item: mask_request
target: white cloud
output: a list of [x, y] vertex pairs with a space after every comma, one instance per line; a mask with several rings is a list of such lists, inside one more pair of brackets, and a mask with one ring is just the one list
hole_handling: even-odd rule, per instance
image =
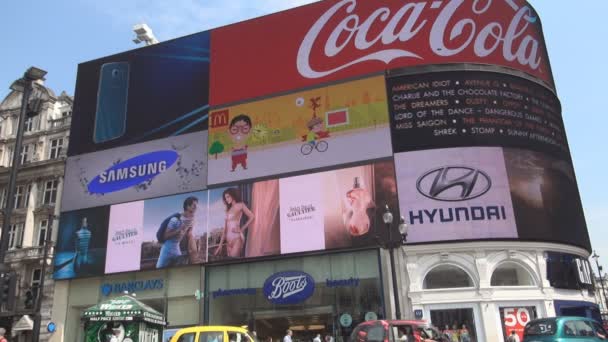
[[114, 26], [123, 27], [131, 27], [136, 24], [143, 22], [147, 23], [152, 29], [157, 38], [162, 41], [257, 17], [314, 2], [314, 0], [266, 0], [262, 1], [232, 0], [176, 0], [172, 1], [144, 0], [123, 1], [115, 0], [100, 1], [86, 0], [86, 3], [100, 13], [108, 17]]

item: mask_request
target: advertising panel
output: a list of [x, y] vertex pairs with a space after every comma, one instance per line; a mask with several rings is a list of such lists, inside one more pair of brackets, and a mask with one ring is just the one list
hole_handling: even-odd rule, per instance
[[395, 160], [401, 210], [411, 227], [408, 236], [408, 243], [476, 239], [493, 239], [516, 238], [524, 240], [538, 240], [559, 242], [577, 245], [589, 249], [590, 243], [572, 168], [570, 163], [539, 152], [517, 149], [493, 147], [468, 147], [396, 153]]
[[203, 131], [132, 145], [77, 156], [69, 157], [67, 161], [61, 211], [71, 211], [84, 208], [125, 202], [200, 190], [206, 187], [207, 156], [206, 152], [207, 132]]
[[208, 260], [213, 261], [225, 259], [245, 258], [310, 251], [368, 246], [376, 244], [376, 237], [385, 238], [387, 233], [382, 220], [385, 205], [390, 206], [397, 216], [397, 189], [393, 162], [386, 161], [373, 164], [319, 173], [209, 190], [209, 205]]
[[207, 127], [209, 81], [209, 32], [202, 32], [196, 34], [80, 64], [78, 70], [68, 155], [71, 156], [203, 130]]
[[524, 329], [527, 323], [536, 318], [536, 308], [532, 306], [530, 307], [500, 307], [500, 314], [502, 323], [504, 340], [507, 341], [508, 336], [517, 335], [519, 341], [523, 341]]
[[406, 221], [411, 226], [408, 235], [408, 242], [422, 242], [448, 240], [486, 239], [499, 238], [517, 238], [517, 230], [510, 193], [507, 173], [501, 148], [455, 148], [453, 149], [430, 150], [397, 154], [395, 158], [399, 188], [399, 202]]
[[392, 77], [387, 80], [387, 85], [390, 102], [391, 121], [393, 145], [395, 152], [401, 152], [424, 149], [464, 146], [488, 146], [519, 147], [548, 153], [566, 160], [570, 158], [561, 112], [561, 106], [555, 94], [538, 84], [525, 79], [494, 72], [474, 71], [443, 71], [431, 73]]
[[391, 156], [389, 120], [384, 76], [369, 78], [229, 107], [213, 109], [210, 115], [209, 142], [209, 184], [219, 184], [286, 173]]
[[464, 63], [492, 64], [516, 69], [531, 74], [552, 86], [553, 81], [540, 21], [537, 14], [527, 2], [521, 0], [503, 1], [400, 1], [328, 0], [224, 27], [212, 31], [212, 63], [210, 103], [214, 106], [357, 76], [394, 68], [433, 64]]
[[229, 259], [247, 258], [331, 249], [344, 249], [375, 245], [378, 239], [385, 239], [388, 233], [381, 217], [387, 204], [398, 217], [397, 187], [394, 164], [391, 160], [353, 167], [294, 177], [246, 183], [209, 190], [62, 213], [57, 251], [55, 279], [62, 279], [190, 265]]
[[103, 274], [106, 256], [106, 244], [108, 233], [110, 207], [99, 207], [94, 208], [62, 213], [60, 219], [59, 228], [55, 250], [54, 269], [54, 279], [68, 279], [78, 277], [94, 276]]

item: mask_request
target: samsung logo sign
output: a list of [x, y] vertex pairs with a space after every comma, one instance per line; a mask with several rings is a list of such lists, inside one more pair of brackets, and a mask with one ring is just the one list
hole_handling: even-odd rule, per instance
[[267, 279], [264, 284], [263, 291], [266, 298], [273, 304], [295, 304], [303, 302], [313, 295], [315, 288], [315, 281], [309, 274], [299, 271], [287, 271], [274, 274]]
[[164, 150], [143, 154], [114, 165], [97, 176], [88, 184], [88, 191], [92, 194], [106, 194], [126, 189], [150, 181], [157, 176], [170, 168], [176, 162], [179, 157], [177, 152], [169, 150]]

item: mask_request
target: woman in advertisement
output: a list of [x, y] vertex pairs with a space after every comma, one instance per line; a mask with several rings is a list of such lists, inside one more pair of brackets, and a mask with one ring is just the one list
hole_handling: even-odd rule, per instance
[[[245, 243], [244, 233], [254, 220], [254, 215], [246, 205], [242, 201], [236, 188], [227, 188], [222, 195], [222, 199], [226, 207], [226, 215], [224, 228], [219, 245], [215, 251], [215, 255], [218, 256], [221, 252], [223, 248], [224, 242], [226, 242], [227, 250], [227, 256], [233, 258], [237, 258], [242, 256]], [[241, 227], [240, 225], [243, 214], [247, 217], [247, 222]]]

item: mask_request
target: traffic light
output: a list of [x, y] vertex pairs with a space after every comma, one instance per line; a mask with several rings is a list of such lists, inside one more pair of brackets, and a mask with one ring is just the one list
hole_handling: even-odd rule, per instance
[[26, 310], [27, 309], [32, 309], [34, 306], [34, 294], [32, 290], [30, 289], [31, 290], [27, 290], [25, 294], [25, 298], [24, 302]]
[[16, 286], [16, 275], [11, 272], [5, 273], [0, 273], [0, 306], [3, 306], [3, 310], [12, 311], [13, 309], [14, 301]]

